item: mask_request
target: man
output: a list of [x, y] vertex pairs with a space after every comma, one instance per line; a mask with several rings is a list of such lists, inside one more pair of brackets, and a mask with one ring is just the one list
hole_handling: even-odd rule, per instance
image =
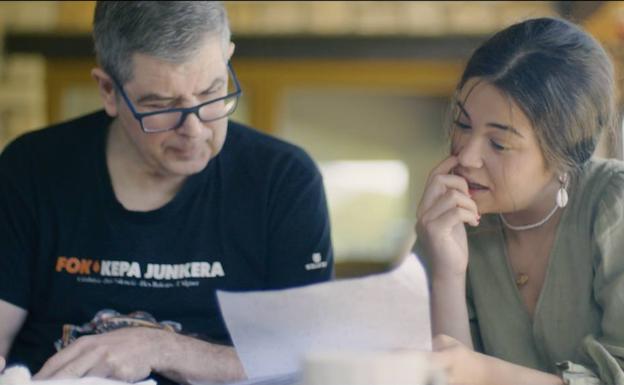
[[[154, 373], [178, 382], [236, 380], [245, 376], [218, 311], [214, 290], [248, 290], [285, 288], [327, 280], [332, 276], [332, 254], [329, 223], [321, 176], [310, 158], [301, 149], [229, 121], [241, 91], [229, 61], [234, 50], [223, 5], [213, 2], [97, 2], [94, 20], [94, 41], [100, 67], [91, 71], [100, 91], [105, 110], [19, 137], [0, 156], [0, 352], [10, 363], [26, 363], [39, 379], [99, 376], [134, 382]], [[144, 325], [146, 314], [166, 323], [151, 322], [149, 327], [123, 327], [104, 333], [79, 336], [107, 321], [113, 310], [123, 315], [138, 311], [143, 312], [135, 324]], [[54, 343], [66, 347], [55, 354]]]

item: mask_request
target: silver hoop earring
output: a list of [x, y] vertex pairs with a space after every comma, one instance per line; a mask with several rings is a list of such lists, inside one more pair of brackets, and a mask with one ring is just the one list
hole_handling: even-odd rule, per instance
[[563, 208], [567, 205], [568, 201], [568, 194], [566, 189], [568, 185], [568, 175], [569, 174], [565, 173], [558, 178], [561, 185], [560, 188], [557, 193], [556, 198], [556, 203], [559, 208]]

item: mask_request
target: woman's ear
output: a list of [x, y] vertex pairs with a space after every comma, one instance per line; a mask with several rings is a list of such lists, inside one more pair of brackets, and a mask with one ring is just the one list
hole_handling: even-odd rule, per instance
[[117, 109], [117, 105], [116, 90], [112, 78], [105, 72], [100, 68], [93, 68], [91, 71], [91, 75], [97, 83], [100, 95], [101, 96], [104, 108], [108, 115], [112, 117], [116, 117], [118, 112]]

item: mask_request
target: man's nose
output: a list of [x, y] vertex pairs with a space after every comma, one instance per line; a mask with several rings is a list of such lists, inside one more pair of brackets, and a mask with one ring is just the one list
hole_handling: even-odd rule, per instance
[[176, 129], [176, 133], [187, 136], [192, 137], [198, 136], [204, 128], [204, 125], [199, 118], [196, 112], [189, 112], [186, 116], [179, 127]]

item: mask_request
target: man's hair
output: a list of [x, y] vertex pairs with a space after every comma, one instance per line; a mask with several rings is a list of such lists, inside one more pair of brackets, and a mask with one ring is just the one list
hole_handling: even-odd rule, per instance
[[94, 14], [93, 27], [93, 36], [96, 55], [99, 65], [110, 75], [122, 84], [132, 79], [132, 58], [135, 53], [144, 54], [175, 63], [181, 63], [193, 56], [208, 36], [220, 38], [225, 56], [230, 39], [230, 31], [225, 8], [219, 1], [97, 1]]

